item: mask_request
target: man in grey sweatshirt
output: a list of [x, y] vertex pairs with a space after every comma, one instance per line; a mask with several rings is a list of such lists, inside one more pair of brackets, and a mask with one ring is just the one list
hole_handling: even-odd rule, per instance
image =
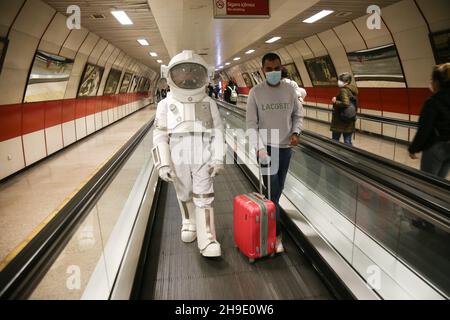
[[[262, 60], [263, 71], [266, 77], [266, 81], [255, 86], [250, 92], [247, 103], [246, 120], [250, 146], [256, 150], [258, 160], [262, 165], [270, 162], [269, 171], [271, 183], [271, 200], [275, 203], [277, 210], [277, 252], [283, 252], [280, 229], [280, 211], [279, 200], [282, 194], [292, 152], [291, 147], [298, 144], [303, 125], [303, 110], [294, 88], [290, 85], [281, 81], [281, 59], [276, 53], [267, 53]], [[263, 172], [264, 183], [267, 187], [268, 172]]]

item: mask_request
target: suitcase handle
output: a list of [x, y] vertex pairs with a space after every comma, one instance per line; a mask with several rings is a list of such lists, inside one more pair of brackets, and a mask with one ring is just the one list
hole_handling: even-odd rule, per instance
[[[258, 160], [257, 163], [258, 163], [259, 181], [259, 190], [261, 195], [263, 195], [262, 188], [263, 179], [262, 178], [262, 172], [261, 165]], [[268, 198], [270, 201], [271, 197], [271, 174], [270, 170], [271, 166], [269, 164], [268, 169], [268, 185], [267, 187], [268, 191]]]
[[261, 200], [266, 200], [266, 199], [263, 194], [258, 193], [256, 192], [252, 192], [252, 195]]

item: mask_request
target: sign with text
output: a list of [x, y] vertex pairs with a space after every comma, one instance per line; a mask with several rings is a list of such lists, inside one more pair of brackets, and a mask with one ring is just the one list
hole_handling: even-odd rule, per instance
[[269, 0], [213, 0], [214, 8], [214, 18], [270, 18], [269, 4]]

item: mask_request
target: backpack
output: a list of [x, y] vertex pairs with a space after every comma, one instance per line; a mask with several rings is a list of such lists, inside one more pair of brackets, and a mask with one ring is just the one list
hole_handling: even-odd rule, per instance
[[232, 102], [237, 102], [238, 95], [235, 89], [235, 87], [231, 88], [232, 87], [229, 87], [231, 91], [230, 100]]
[[358, 104], [356, 97], [352, 94], [350, 96], [349, 94], [350, 105], [347, 107], [343, 108], [340, 111], [339, 115], [341, 120], [345, 122], [355, 121], [357, 112]]

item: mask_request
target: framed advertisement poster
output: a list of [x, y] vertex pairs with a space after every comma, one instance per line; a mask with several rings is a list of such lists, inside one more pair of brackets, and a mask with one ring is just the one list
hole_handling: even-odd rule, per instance
[[117, 88], [119, 84], [120, 78], [122, 72], [119, 70], [115, 69], [111, 69], [106, 82], [103, 94], [106, 95], [112, 95], [116, 93]]
[[96, 96], [98, 91], [103, 74], [104, 68], [99, 66], [90, 64], [86, 64], [84, 71], [82, 75], [80, 84], [78, 92], [78, 97], [89, 97]]
[[320, 57], [314, 58], [304, 61], [307, 70], [311, 79], [313, 86], [337, 86], [337, 76], [335, 68], [333, 63], [329, 55]]
[[35, 55], [25, 92], [24, 102], [31, 102], [57, 100], [63, 99], [66, 91], [67, 84], [68, 84], [74, 62], [74, 60], [41, 51], [38, 50]]
[[243, 73], [242, 76], [246, 85], [246, 87], [251, 88], [253, 87], [253, 84], [251, 79], [248, 73]]
[[130, 73], [125, 73], [124, 77], [123, 77], [121, 85], [119, 91], [119, 93], [127, 93], [129, 87], [131, 82], [132, 76], [132, 74]]
[[[360, 87], [388, 87], [397, 86], [406, 87], [405, 80], [400, 62], [395, 45], [391, 44], [385, 46], [367, 49], [349, 53], [347, 55], [355, 80]], [[392, 83], [400, 83], [396, 85]]]
[[290, 63], [282, 66], [287, 69], [288, 73], [290, 79], [296, 82], [299, 86], [303, 86], [303, 83], [299, 73], [295, 64], [294, 63]]
[[2, 70], [4, 60], [5, 58], [8, 45], [9, 42], [7, 38], [1, 37], [0, 38], [0, 75]]
[[262, 77], [260, 72], [258, 71], [253, 71], [252, 73], [252, 77], [256, 84], [258, 84], [264, 81], [263, 77]]
[[448, 30], [442, 31], [430, 34], [430, 39], [433, 50], [434, 56], [435, 56], [436, 64], [441, 64], [450, 62], [450, 29]]

